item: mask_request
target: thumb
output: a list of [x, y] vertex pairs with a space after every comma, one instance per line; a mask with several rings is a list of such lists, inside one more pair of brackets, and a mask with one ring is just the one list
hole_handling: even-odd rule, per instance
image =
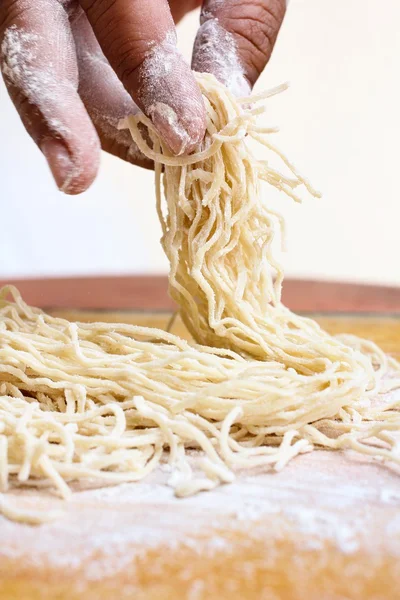
[[200, 19], [201, 25], [195, 40], [192, 64], [193, 69], [200, 72], [211, 72], [237, 96], [247, 95], [269, 60], [281, 25], [284, 17], [286, 6], [286, 0], [227, 0], [223, 3], [219, 0], [205, 0], [203, 4]]

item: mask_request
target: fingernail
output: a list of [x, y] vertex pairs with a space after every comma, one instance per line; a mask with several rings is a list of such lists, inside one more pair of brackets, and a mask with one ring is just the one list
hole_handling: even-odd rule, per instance
[[41, 149], [48, 163], [54, 179], [59, 190], [67, 193], [75, 174], [75, 166], [67, 149], [63, 142], [57, 139], [46, 138], [41, 145]]
[[149, 108], [149, 113], [154, 125], [161, 137], [175, 155], [180, 155], [185, 152], [190, 141], [190, 136], [183, 126], [179, 123], [177, 115], [171, 107], [164, 103], [159, 102]]

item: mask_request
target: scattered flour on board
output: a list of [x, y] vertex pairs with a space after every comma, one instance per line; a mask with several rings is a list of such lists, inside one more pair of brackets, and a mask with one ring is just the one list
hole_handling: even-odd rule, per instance
[[[400, 522], [398, 515], [400, 485], [399, 471], [351, 453], [333, 453], [320, 451], [299, 457], [279, 473], [255, 471], [249, 475], [239, 473], [235, 483], [185, 499], [177, 499], [165, 483], [170, 474], [165, 468], [158, 470], [143, 482], [96, 489], [78, 487], [70, 502], [65, 504], [44, 491], [39, 494], [36, 490], [14, 490], [12, 496], [17, 504], [26, 509], [44, 510], [65, 508], [65, 518], [36, 528], [12, 523], [0, 517], [0, 561], [4, 557], [41, 567], [84, 571], [86, 580], [98, 580], [132, 567], [132, 562], [152, 549], [163, 548], [172, 554], [183, 547], [198, 556], [211, 557], [222, 554], [229, 556], [235, 549], [230, 536], [238, 532], [250, 540], [278, 539], [285, 529], [296, 532], [301, 549], [308, 551], [321, 551], [327, 542], [344, 555], [351, 555], [361, 548], [377, 553], [381, 548], [400, 558]], [[201, 594], [193, 586], [193, 597]]]

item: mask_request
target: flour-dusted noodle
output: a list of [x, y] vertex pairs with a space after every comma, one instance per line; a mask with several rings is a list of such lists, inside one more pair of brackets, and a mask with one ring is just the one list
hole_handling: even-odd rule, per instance
[[[0, 486], [4, 493], [16, 480], [25, 483], [48, 481], [64, 498], [69, 496], [69, 481], [88, 479], [114, 483], [141, 480], [167, 457], [173, 472], [169, 481], [181, 497], [233, 480], [233, 469], [265, 466], [281, 470], [295, 455], [321, 447], [333, 449], [348, 448], [400, 464], [397, 435], [400, 423], [400, 365], [372, 343], [350, 336], [331, 337], [310, 319], [297, 316], [281, 304], [282, 269], [272, 253], [272, 241], [284, 222], [260, 197], [260, 182], [265, 181], [295, 200], [298, 186], [317, 196], [310, 184], [269, 140], [270, 128], [260, 128], [257, 116], [265, 109], [257, 104], [271, 93], [238, 101], [210, 75], [197, 76], [207, 107], [207, 135], [198, 153], [184, 157], [173, 157], [157, 136], [148, 118], [139, 114], [125, 121], [141, 151], [155, 162], [157, 209], [163, 231], [162, 244], [170, 263], [169, 290], [194, 341], [189, 342], [162, 330], [111, 323], [72, 323], [27, 306], [14, 288], [4, 288], [0, 295]], [[261, 142], [291, 173], [281, 174], [265, 160], [257, 160], [248, 146], [249, 137]], [[194, 473], [188, 457], [188, 449], [196, 449], [202, 454]], [[148, 127], [148, 137], [142, 137], [141, 123]]]

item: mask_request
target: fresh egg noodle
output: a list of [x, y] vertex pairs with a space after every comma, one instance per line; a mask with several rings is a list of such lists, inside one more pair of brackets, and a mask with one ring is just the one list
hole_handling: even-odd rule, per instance
[[[178, 496], [186, 496], [233, 480], [235, 468], [266, 466], [280, 470], [296, 455], [317, 448], [350, 449], [400, 464], [396, 435], [400, 427], [400, 366], [371, 342], [348, 336], [331, 337], [312, 320], [295, 315], [281, 303], [282, 270], [272, 253], [272, 241], [283, 225], [282, 218], [261, 199], [260, 184], [264, 181], [298, 201], [294, 188], [302, 187], [313, 195], [318, 195], [270, 140], [273, 129], [260, 127], [258, 117], [266, 108], [261, 102], [283, 88], [237, 100], [210, 75], [197, 75], [207, 108], [207, 133], [202, 148], [192, 156], [172, 157], [144, 115], [131, 116], [125, 123], [142, 152], [155, 162], [157, 208], [163, 232], [162, 244], [170, 263], [169, 290], [194, 341], [189, 342], [162, 330], [110, 323], [71, 323], [26, 305], [15, 288], [7, 287], [0, 292], [0, 490], [4, 491], [17, 484], [54, 486], [65, 499], [71, 494], [68, 482], [85, 479], [115, 483], [140, 480], [167, 459], [172, 473], [169, 481]], [[278, 172], [265, 160], [258, 160], [249, 148], [248, 139], [259, 141], [291, 176]], [[15, 520], [23, 518], [4, 499], [0, 496], [0, 511]], [[200, 451], [195, 470], [188, 456], [192, 448]], [[38, 522], [37, 514], [25, 520]]]

